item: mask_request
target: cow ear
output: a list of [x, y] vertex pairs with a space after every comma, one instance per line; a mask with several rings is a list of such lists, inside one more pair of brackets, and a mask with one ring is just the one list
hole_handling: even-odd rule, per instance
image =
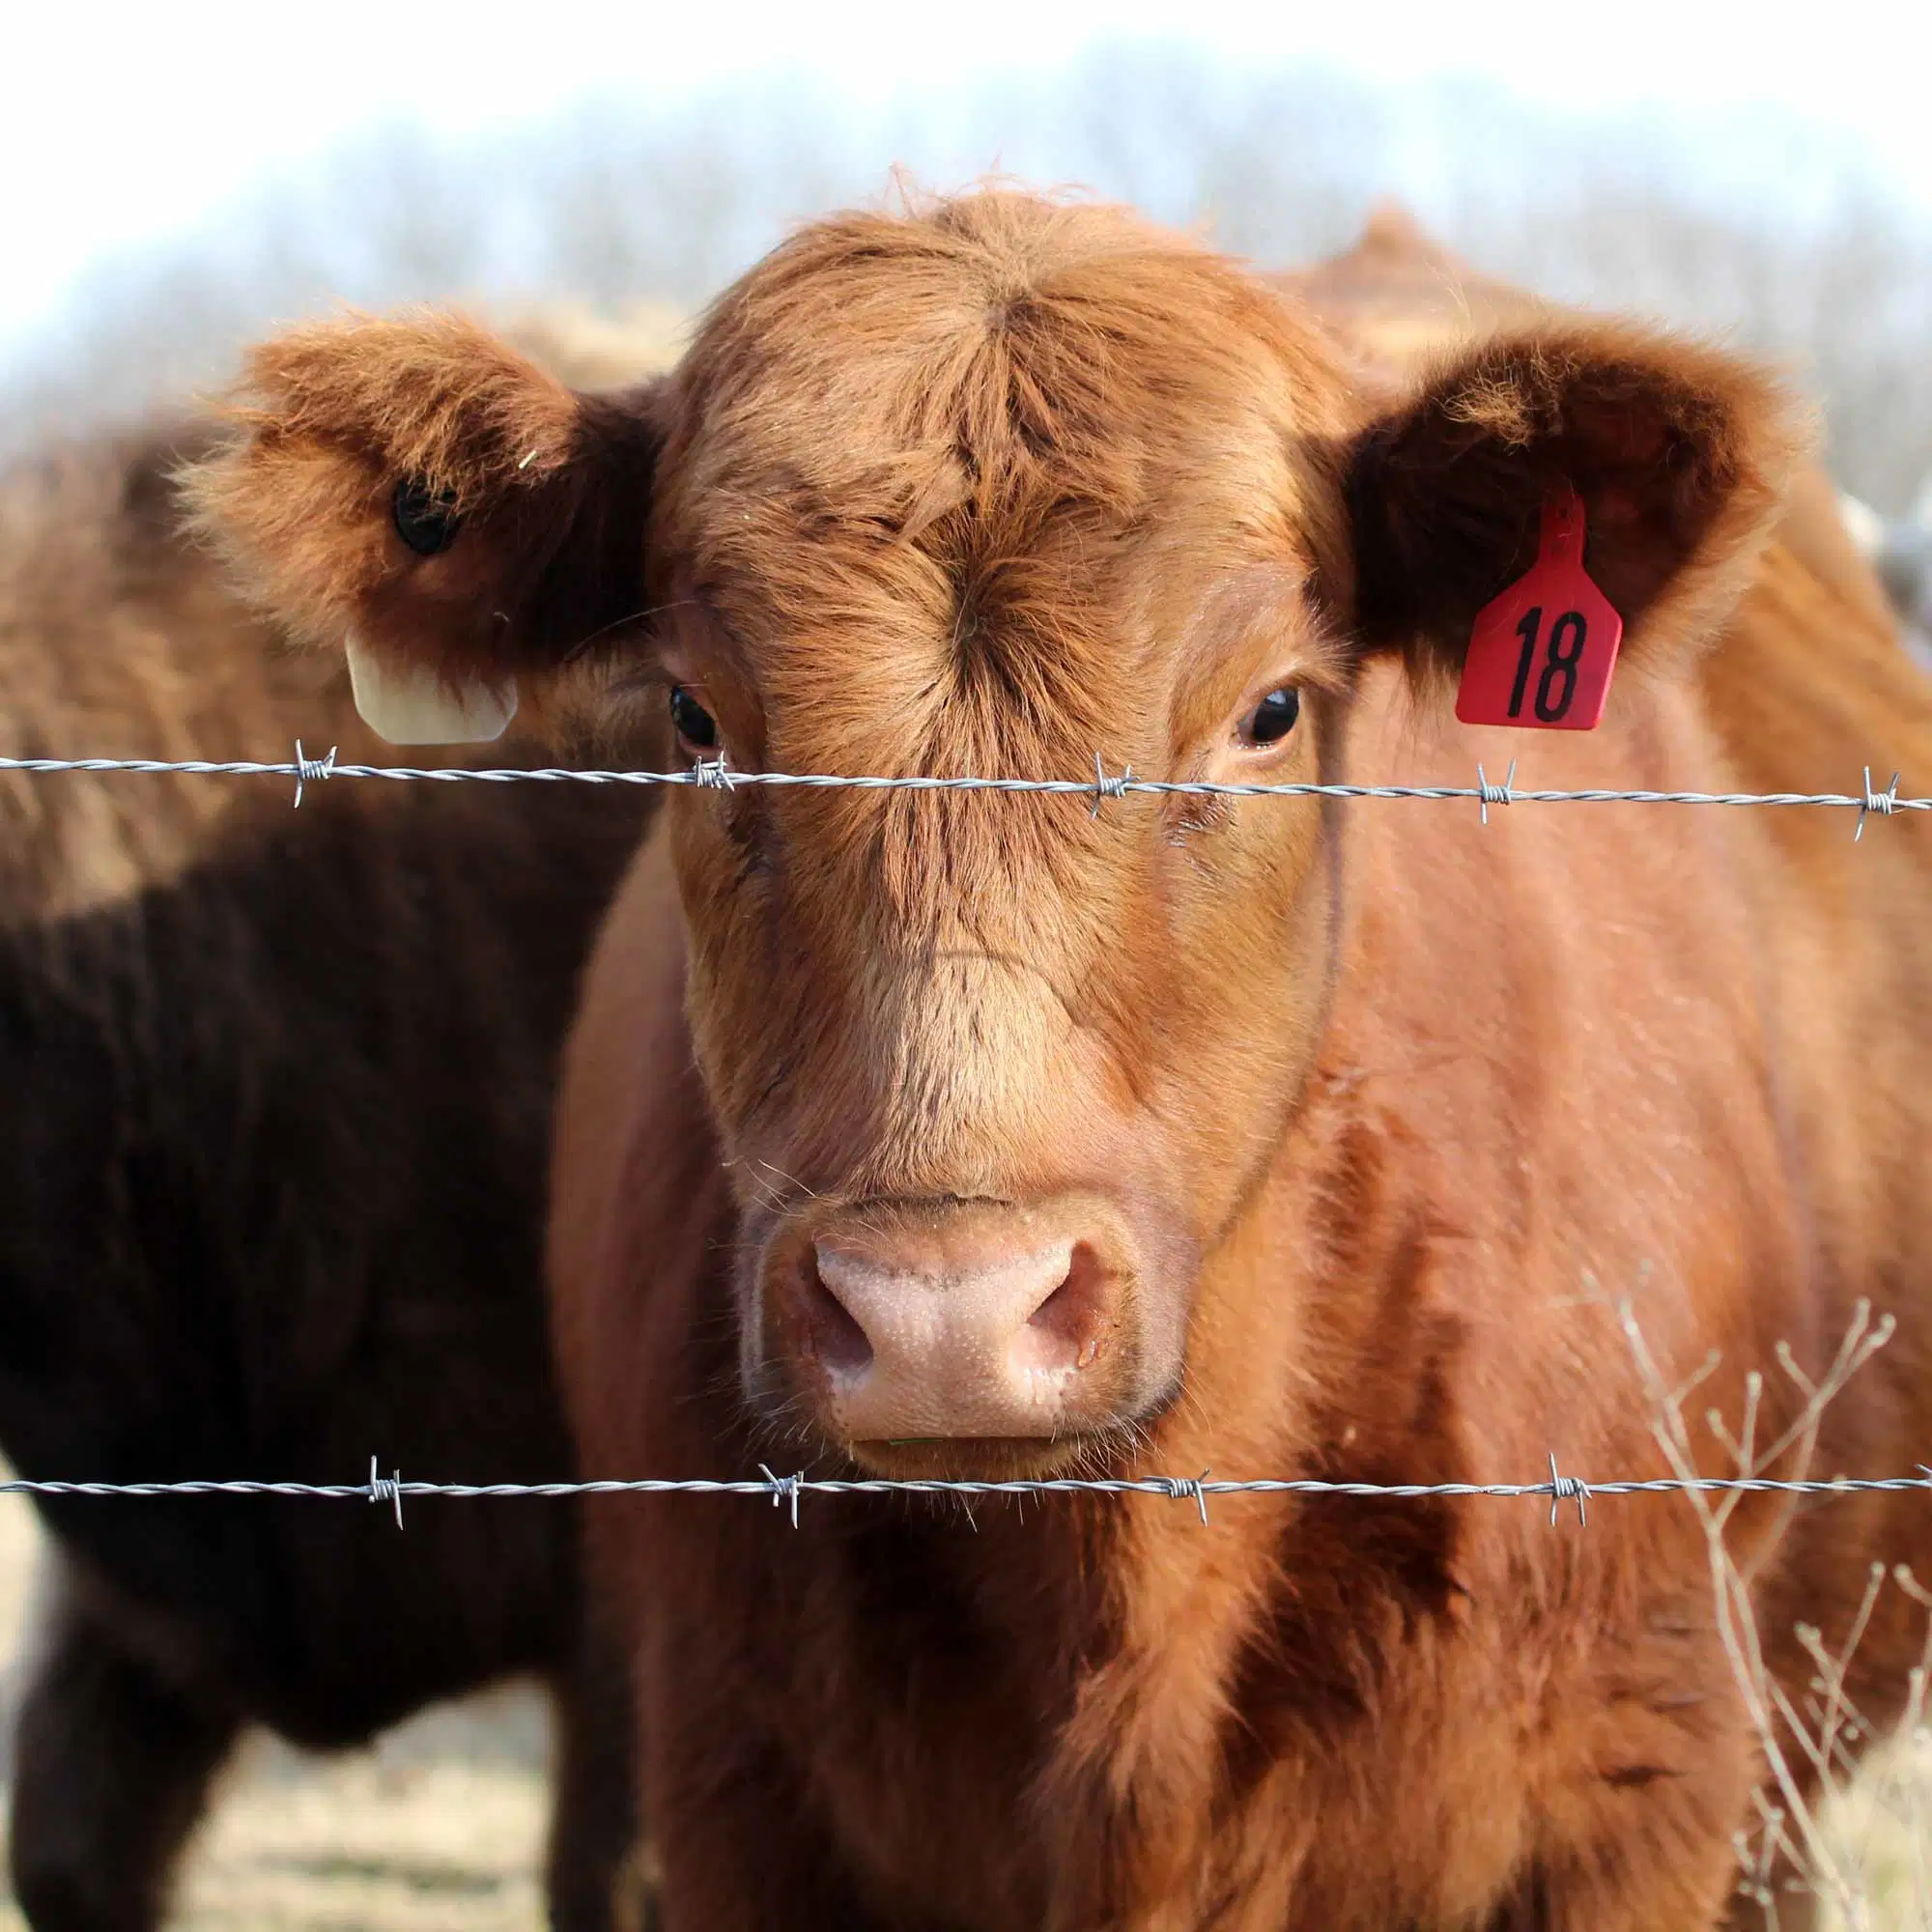
[[380, 733], [397, 743], [471, 742], [498, 736], [516, 706], [516, 680], [544, 674], [641, 610], [645, 526], [657, 448], [656, 385], [598, 396], [573, 391], [462, 317], [433, 312], [396, 318], [355, 317], [294, 330], [256, 348], [224, 412], [233, 436], [184, 474], [193, 524], [227, 558], [242, 591], [306, 640], [349, 651], [358, 708]]
[[1542, 505], [1569, 485], [1581, 497], [1586, 522], [1585, 569], [1625, 620], [1624, 661], [1660, 668], [1697, 644], [1731, 611], [1776, 520], [1786, 483], [1806, 440], [1805, 426], [1770, 375], [1716, 351], [1615, 323], [1554, 320], [1463, 350], [1354, 440], [1346, 462], [1358, 633], [1367, 648], [1402, 650], [1420, 678], [1460, 675], [1475, 615], [1535, 561]]

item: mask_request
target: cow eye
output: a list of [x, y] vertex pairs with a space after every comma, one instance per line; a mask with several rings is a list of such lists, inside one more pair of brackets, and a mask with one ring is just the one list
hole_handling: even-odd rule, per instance
[[679, 738], [687, 750], [696, 752], [715, 750], [718, 744], [718, 730], [715, 719], [683, 686], [673, 686], [668, 699], [671, 721]]
[[392, 514], [394, 526], [402, 541], [417, 554], [434, 555], [447, 550], [454, 541], [461, 524], [453, 508], [455, 493], [446, 490], [434, 495], [420, 479], [405, 478], [397, 484], [393, 497]]
[[1290, 686], [1269, 692], [1242, 721], [1238, 728], [1238, 736], [1243, 744], [1260, 747], [1271, 746], [1286, 737], [1297, 722], [1299, 711], [1299, 693]]

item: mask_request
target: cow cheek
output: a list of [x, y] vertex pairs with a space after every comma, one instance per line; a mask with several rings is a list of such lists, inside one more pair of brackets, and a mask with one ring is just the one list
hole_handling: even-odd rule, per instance
[[[1212, 878], [1196, 877], [1197, 892], [1185, 914], [1167, 1022], [1158, 1033], [1159, 1069], [1153, 1085], [1152, 1107], [1185, 1175], [1195, 1226], [1207, 1238], [1223, 1224], [1285, 1133], [1314, 1063], [1328, 1005], [1335, 909], [1326, 863], [1315, 838], [1254, 838], [1224, 855]], [[1255, 805], [1256, 813], [1283, 809], [1274, 800]]]
[[780, 1064], [773, 1060], [774, 1042], [785, 1037], [784, 1001], [796, 998], [796, 988], [766, 969], [772, 952], [764, 895], [755, 879], [746, 879], [729, 843], [703, 814], [708, 801], [695, 801], [672, 836], [673, 858], [687, 938], [687, 970], [684, 1003], [693, 1052], [719, 1125], [728, 1144], [734, 1141], [745, 1114]]

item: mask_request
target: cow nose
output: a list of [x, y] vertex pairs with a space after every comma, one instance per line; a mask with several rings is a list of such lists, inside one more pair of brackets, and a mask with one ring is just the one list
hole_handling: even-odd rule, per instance
[[842, 1434], [855, 1441], [1051, 1436], [1065, 1425], [1076, 1388], [1108, 1353], [1118, 1319], [1118, 1279], [1090, 1244], [1074, 1237], [1028, 1241], [979, 1240], [966, 1248], [932, 1238], [856, 1244], [821, 1236], [808, 1260], [806, 1345], [826, 1378], [834, 1416]]

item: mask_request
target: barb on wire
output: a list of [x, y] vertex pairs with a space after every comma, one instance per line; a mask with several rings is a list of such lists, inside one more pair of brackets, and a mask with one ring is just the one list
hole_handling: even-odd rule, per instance
[[1477, 770], [1481, 823], [1487, 827], [1489, 806], [1492, 803], [1506, 806], [1513, 803], [1516, 795], [1512, 788], [1518, 762], [1512, 757], [1501, 787], [1489, 784], [1483, 767], [1479, 762]]
[[1899, 808], [1897, 793], [1900, 776], [1897, 772], [1893, 773], [1889, 788], [1884, 793], [1874, 793], [1871, 783], [1870, 767], [1864, 769], [1864, 797], [1854, 835], [1854, 843], [1861, 840], [1868, 813], [1875, 810], [1886, 816], [1893, 814]]
[[1123, 798], [1133, 781], [1132, 766], [1125, 766], [1118, 777], [1109, 777], [1100, 753], [1096, 750], [1094, 756], [1094, 803], [1090, 816], [1095, 819], [1099, 817], [1101, 806], [1109, 798]]
[[1566, 1477], [1559, 1474], [1553, 1450], [1548, 1457], [1550, 1476], [1549, 1487], [1550, 1498], [1549, 1524], [1554, 1528], [1558, 1520], [1558, 1508], [1561, 1500], [1574, 1499], [1577, 1504], [1579, 1527], [1587, 1524], [1586, 1504], [1592, 1492], [1590, 1486], [1580, 1479]]
[[1205, 1525], [1208, 1522], [1206, 1485], [1209, 1471], [1204, 1470], [1201, 1477], [1189, 1479], [1165, 1479], [1168, 1493], [1177, 1500], [1191, 1497], [1197, 1504], [1201, 1522]]
[[295, 744], [295, 761], [296, 782], [294, 805], [298, 810], [302, 802], [305, 781], [326, 781], [333, 775], [337, 752], [334, 746], [321, 759], [311, 759], [304, 755], [301, 741], [298, 738]]
[[390, 1499], [393, 1505], [396, 1527], [400, 1530], [404, 1527], [402, 1505], [403, 1491], [399, 1471], [393, 1471], [389, 1477], [384, 1478], [379, 1473], [378, 1459], [372, 1455], [367, 1488], [368, 1499], [372, 1504]]
[[802, 1472], [785, 1477], [777, 1476], [767, 1465], [759, 1464], [765, 1487], [769, 1490], [774, 1507], [782, 1506], [788, 1499], [791, 1525], [795, 1530], [799, 1525], [799, 1500], [801, 1489], [806, 1485]]
[[1898, 797], [1896, 776], [1888, 791], [1872, 792], [1868, 773], [1861, 792], [1724, 792], [1603, 788], [1518, 788], [1513, 784], [1514, 761], [1502, 786], [1489, 781], [1480, 767], [1473, 785], [1381, 784], [1316, 781], [1276, 783], [1139, 779], [1130, 773], [1076, 780], [820, 774], [737, 771], [716, 758], [674, 771], [523, 767], [407, 767], [338, 762], [329, 758], [275, 762], [192, 759], [0, 757], [0, 770], [39, 775], [79, 772], [280, 778], [449, 782], [566, 782], [725, 789], [767, 787], [1060, 795], [1094, 799], [1138, 795], [1242, 798], [1318, 798], [1477, 802], [1486, 814], [1489, 804], [1618, 804], [1839, 809], [1885, 814], [1932, 810], [1932, 796]]

